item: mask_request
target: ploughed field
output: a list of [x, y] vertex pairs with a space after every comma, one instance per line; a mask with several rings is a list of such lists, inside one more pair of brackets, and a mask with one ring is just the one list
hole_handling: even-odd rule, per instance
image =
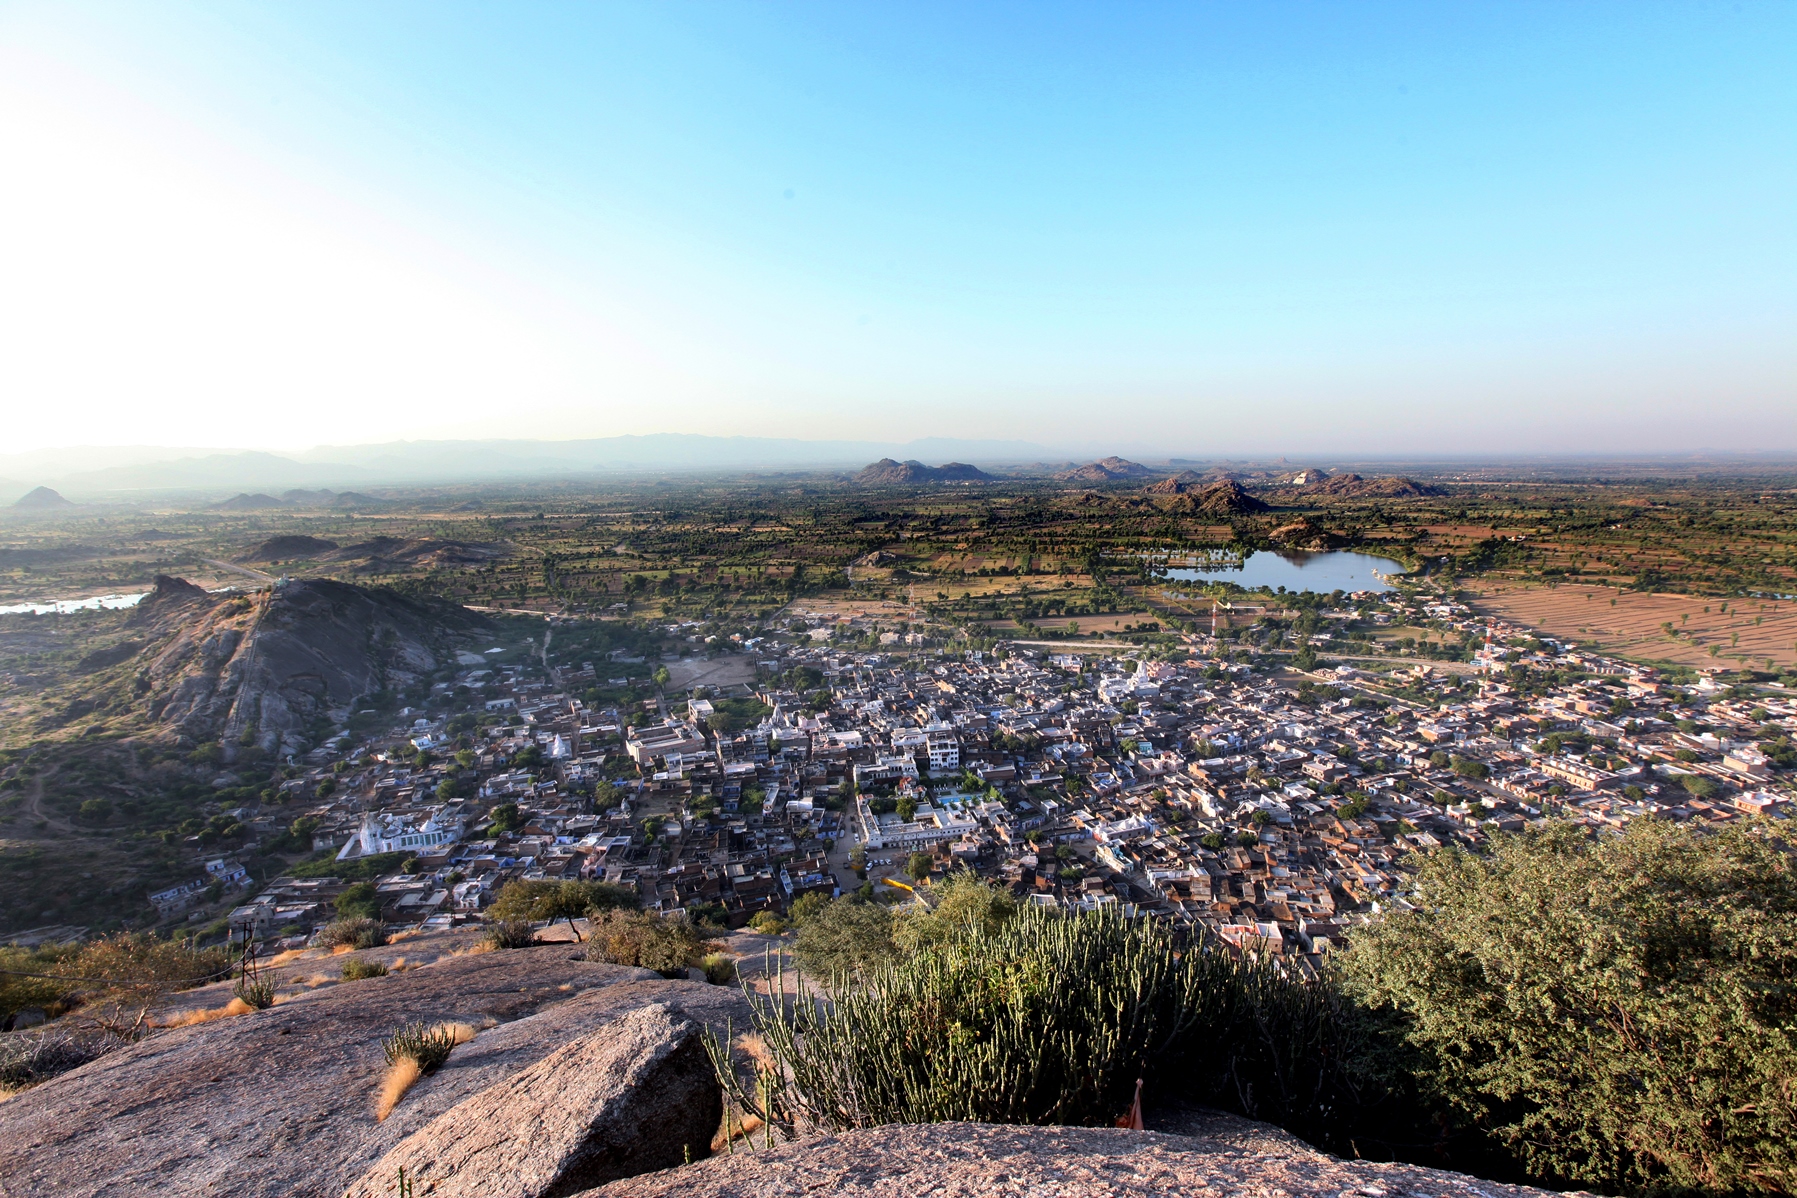
[[1773, 668], [1797, 664], [1797, 601], [1749, 598], [1720, 599], [1715, 597], [1621, 591], [1611, 587], [1571, 584], [1490, 583], [1473, 590], [1475, 608], [1600, 652], [1645, 661], [1659, 661], [1694, 667]]

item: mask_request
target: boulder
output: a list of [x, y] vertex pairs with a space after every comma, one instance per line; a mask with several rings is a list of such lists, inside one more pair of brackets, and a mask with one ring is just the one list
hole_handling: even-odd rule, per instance
[[418, 1194], [441, 1198], [556, 1198], [609, 1181], [682, 1164], [706, 1156], [722, 1115], [721, 1089], [702, 1041], [700, 1025], [667, 1004], [641, 1007], [451, 1108], [398, 1144], [346, 1191], [345, 1198], [388, 1198], [403, 1168]]
[[[214, 1195], [233, 1198], [335, 1198], [394, 1145], [450, 1108], [639, 1007], [662, 1002], [722, 1031], [727, 1019], [748, 1027], [746, 1006], [736, 989], [662, 978], [650, 971], [586, 962], [580, 946], [565, 945], [461, 956], [384, 977], [321, 988], [259, 1012], [155, 1034], [0, 1103], [0, 1198], [54, 1194], [62, 1198]], [[405, 1022], [464, 1021], [482, 1030], [441, 1068], [415, 1085], [384, 1123], [375, 1120], [372, 1100], [386, 1066], [380, 1042]]]
[[693, 1165], [611, 1183], [589, 1192], [587, 1198], [848, 1198], [899, 1198], [927, 1194], [935, 1198], [1053, 1195], [1057, 1198], [1236, 1198], [1241, 1195], [1275, 1195], [1291, 1198], [1542, 1198], [1550, 1192], [1411, 1165], [1342, 1160], [1299, 1144], [1272, 1127], [1259, 1134], [1230, 1131], [1192, 1136], [1103, 1128], [1002, 1126], [945, 1123], [877, 1127], [712, 1157]]

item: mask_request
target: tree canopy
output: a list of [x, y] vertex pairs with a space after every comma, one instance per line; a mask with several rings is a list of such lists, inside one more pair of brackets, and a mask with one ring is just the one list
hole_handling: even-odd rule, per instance
[[574, 924], [575, 919], [619, 909], [633, 910], [640, 906], [640, 898], [634, 890], [610, 883], [573, 880], [518, 880], [507, 884], [488, 911], [489, 917], [499, 920], [565, 920], [578, 939], [579, 933]]
[[1416, 879], [1416, 910], [1393, 913], [1359, 931], [1344, 958], [1349, 986], [1367, 1003], [1398, 1015], [1418, 1080], [1465, 1129], [1487, 1138], [1537, 1179], [1613, 1192], [1684, 1189], [1718, 1192], [1793, 1192], [1797, 1181], [1797, 920], [1797, 879], [1789, 850], [1762, 829], [1698, 830], [1637, 819], [1624, 835], [1597, 841], [1568, 824], [1496, 841], [1486, 857], [1448, 849], [1423, 858]]

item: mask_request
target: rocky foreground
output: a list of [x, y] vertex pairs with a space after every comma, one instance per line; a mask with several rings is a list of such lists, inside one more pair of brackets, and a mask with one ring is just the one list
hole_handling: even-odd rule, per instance
[[[267, 1010], [160, 1032], [0, 1103], [0, 1198], [52, 1195], [382, 1198], [398, 1194], [402, 1169], [419, 1198], [558, 1198], [579, 1193], [636, 1198], [763, 1198], [780, 1195], [1052, 1195], [1058, 1198], [1176, 1194], [1349, 1198], [1517, 1198], [1545, 1193], [1418, 1167], [1341, 1160], [1316, 1151], [1273, 1127], [1210, 1112], [1158, 1112], [1147, 1131], [950, 1124], [885, 1127], [706, 1156], [720, 1125], [721, 1095], [700, 1040], [702, 1026], [745, 1028], [746, 1007], [737, 991], [584, 960], [578, 945], [447, 956], [415, 969], [299, 993]], [[378, 1120], [375, 1104], [387, 1066], [380, 1042], [403, 1023], [465, 1022], [474, 1035]]]

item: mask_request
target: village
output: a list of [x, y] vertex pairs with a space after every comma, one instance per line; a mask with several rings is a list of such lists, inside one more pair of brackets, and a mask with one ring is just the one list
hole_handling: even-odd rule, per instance
[[968, 869], [1035, 905], [1084, 911], [1109, 904], [1313, 970], [1366, 920], [1407, 905], [1403, 859], [1420, 849], [1469, 848], [1548, 819], [1572, 820], [1605, 835], [1643, 818], [1718, 824], [1789, 813], [1788, 786], [1759, 744], [1797, 730], [1797, 702], [1776, 687], [1729, 692], [1707, 675], [1686, 686], [1475, 613], [1446, 597], [1390, 592], [1337, 596], [1314, 643], [1325, 648], [1345, 630], [1426, 616], [1480, 646], [1471, 663], [1375, 662], [1291, 668], [1289, 659], [1242, 654], [1212, 635], [1187, 633], [1176, 652], [1066, 642], [965, 649], [855, 617], [783, 616], [774, 636], [744, 640], [757, 680], [595, 710], [579, 697], [610, 663], [590, 661], [532, 682], [515, 667], [471, 666], [438, 690], [479, 694], [473, 714], [415, 714], [359, 743], [340, 733], [288, 782], [288, 811], [344, 876], [278, 877], [257, 888], [230, 859], [215, 860], [197, 884], [152, 896], [162, 916], [176, 919], [207, 885], [255, 889], [230, 912], [232, 934], [300, 946], [331, 918], [350, 877], [371, 878], [383, 922], [442, 928], [474, 922], [510, 880], [587, 879], [633, 887], [647, 908], [728, 927], [770, 926], [806, 894], [929, 903], [929, 879]]

